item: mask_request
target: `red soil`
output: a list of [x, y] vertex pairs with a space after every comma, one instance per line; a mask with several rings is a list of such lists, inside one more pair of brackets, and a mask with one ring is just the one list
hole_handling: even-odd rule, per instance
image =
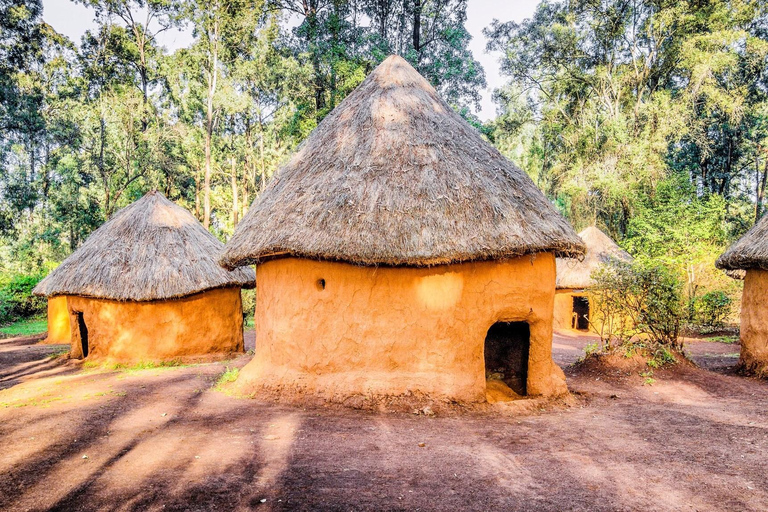
[[[565, 368], [575, 399], [551, 404], [542, 403], [531, 413], [502, 408], [432, 416], [355, 410], [336, 406], [296, 407], [261, 399], [236, 399], [212, 388], [226, 366], [242, 367], [251, 357], [246, 355], [228, 362], [138, 371], [83, 370], [77, 363], [45, 358], [54, 348], [16, 339], [0, 341], [0, 401], [0, 510], [21, 510], [383, 510], [768, 510], [768, 382], [684, 366], [676, 370], [654, 371], [655, 384], [648, 386], [636, 372], [609, 377], [586, 365]], [[577, 359], [588, 340], [558, 336], [555, 341], [555, 356], [561, 361]], [[694, 360], [718, 352], [720, 347], [691, 345]], [[728, 344], [724, 350], [738, 352], [738, 348]]]

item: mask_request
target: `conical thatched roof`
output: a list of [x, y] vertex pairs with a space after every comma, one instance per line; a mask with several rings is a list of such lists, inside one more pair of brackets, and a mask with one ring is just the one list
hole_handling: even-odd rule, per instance
[[205, 229], [190, 212], [168, 200], [161, 193], [154, 191], [119, 211], [107, 222], [91, 234], [84, 243], [34, 288], [34, 294], [49, 296], [56, 295], [74, 295], [126, 301], [150, 301], [182, 297], [206, 290], [230, 286], [253, 287], [255, 282], [255, 272], [249, 268], [228, 272], [217, 263], [224, 245]]
[[228, 268], [257, 263], [274, 257], [291, 256], [369, 264], [422, 266], [464, 261], [507, 258], [548, 250], [563, 255], [578, 255], [584, 251], [580, 239], [523, 171], [506, 159], [448, 105], [419, 73], [400, 57], [391, 56], [380, 65], [345, 100], [322, 121], [298, 151], [255, 202], [227, 245], [221, 263]]
[[556, 288], [561, 289], [581, 289], [591, 287], [594, 283], [590, 275], [598, 266], [607, 262], [612, 258], [630, 262], [633, 258], [622, 249], [609, 237], [599, 229], [595, 227], [588, 227], [579, 233], [579, 237], [583, 240], [586, 246], [586, 253], [582, 261], [571, 258], [556, 258], [557, 271]]
[[768, 270], [768, 216], [764, 216], [744, 235], [738, 240], [724, 253], [717, 259], [716, 266], [721, 269], [728, 270], [746, 270], [755, 269]]

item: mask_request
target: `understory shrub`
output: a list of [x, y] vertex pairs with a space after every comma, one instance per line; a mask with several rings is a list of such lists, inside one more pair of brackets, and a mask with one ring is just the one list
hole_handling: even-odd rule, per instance
[[18, 320], [46, 314], [46, 298], [32, 295], [32, 290], [43, 277], [39, 275], [26, 275], [20, 274], [9, 276], [4, 278], [0, 277], [0, 325], [8, 324]]
[[243, 289], [241, 292], [242, 305], [244, 317], [244, 320], [248, 323], [253, 322], [255, 312], [256, 294], [256, 289]]
[[676, 274], [663, 265], [612, 260], [598, 267], [592, 274], [595, 284], [591, 292], [591, 325], [600, 337], [605, 351], [620, 347], [625, 353], [631, 354], [640, 349], [645, 349], [652, 358], [661, 353], [660, 361], [671, 362], [668, 349], [682, 350], [679, 334], [684, 311], [682, 296], [682, 284]]
[[702, 296], [696, 299], [694, 307], [695, 315], [695, 320], [697, 324], [713, 328], [723, 327], [732, 310], [733, 302], [731, 298], [725, 291], [719, 290], [715, 290], [706, 293]]

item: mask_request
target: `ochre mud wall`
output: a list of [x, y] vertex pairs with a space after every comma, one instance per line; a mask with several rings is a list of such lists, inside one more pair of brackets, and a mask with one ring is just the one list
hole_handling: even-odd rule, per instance
[[572, 329], [573, 301], [573, 295], [572, 290], [567, 290], [559, 290], [555, 293], [554, 302], [553, 325], [554, 329]]
[[531, 333], [527, 388], [529, 395], [551, 395], [567, 392], [563, 373], [551, 359], [553, 302], [555, 282], [555, 258], [549, 253], [502, 262], [481, 262], [422, 268], [376, 268], [292, 258], [269, 261], [257, 267], [258, 292], [255, 319], [257, 336], [255, 357], [241, 371], [238, 383], [245, 390], [253, 390], [259, 386], [296, 388], [328, 395], [346, 395], [364, 393], [395, 395], [415, 391], [467, 401], [483, 401], [485, 397], [484, 341], [489, 328], [496, 322], [524, 321], [529, 323]]
[[47, 317], [48, 333], [44, 343], [57, 344], [67, 344], [71, 342], [70, 322], [66, 296], [56, 296], [48, 298], [47, 305]]
[[68, 301], [72, 331], [72, 357], [82, 357], [76, 312], [82, 312], [88, 333], [89, 359], [105, 359], [119, 361], [141, 361], [160, 360], [217, 353], [243, 352], [243, 322], [240, 288], [225, 288], [203, 292], [183, 299], [149, 302], [127, 302], [79, 297], [69, 297]]
[[745, 278], [742, 298], [741, 315], [741, 328], [740, 332], [741, 342], [740, 360], [747, 370], [762, 375], [768, 375], [768, 303], [766, 299], [768, 295], [768, 271], [756, 270], [748, 270]]

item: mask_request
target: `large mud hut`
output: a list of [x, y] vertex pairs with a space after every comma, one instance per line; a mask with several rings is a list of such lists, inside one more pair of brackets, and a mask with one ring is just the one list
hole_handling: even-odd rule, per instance
[[588, 330], [591, 322], [596, 322], [597, 318], [592, 318], [590, 307], [590, 296], [589, 289], [595, 284], [591, 274], [602, 265], [613, 259], [628, 262], [634, 261], [632, 257], [622, 249], [607, 235], [596, 227], [590, 226], [579, 233], [579, 237], [583, 240], [586, 247], [586, 253], [583, 258], [564, 258], [560, 257], [556, 259], [557, 272], [553, 322], [556, 329]]
[[574, 256], [583, 253], [583, 243], [522, 170], [507, 160], [444, 102], [428, 82], [401, 57], [387, 58], [320, 124], [252, 206], [227, 245], [221, 262], [227, 269], [257, 263], [256, 356], [241, 370], [238, 382], [244, 389], [285, 388], [338, 396], [360, 394], [397, 395], [415, 392], [467, 401], [484, 401], [487, 376], [522, 395], [552, 395], [567, 391], [563, 373], [551, 359], [555, 255]]
[[740, 338], [741, 342], [740, 363], [746, 371], [768, 377], [768, 303], [766, 299], [768, 295], [768, 216], [764, 216], [754, 227], [732, 245], [715, 263], [718, 268], [726, 270], [731, 277], [744, 279], [741, 308]]
[[70, 356], [77, 358], [102, 358], [121, 361], [143, 361], [243, 351], [243, 322], [240, 288], [254, 286], [255, 275], [250, 267], [228, 272], [217, 263], [224, 245], [211, 234], [186, 210], [166, 199], [161, 193], [154, 191], [116, 213], [112, 218], [98, 229], [35, 288], [34, 293], [49, 297], [49, 336], [63, 337], [60, 326], [65, 320], [69, 328]]

